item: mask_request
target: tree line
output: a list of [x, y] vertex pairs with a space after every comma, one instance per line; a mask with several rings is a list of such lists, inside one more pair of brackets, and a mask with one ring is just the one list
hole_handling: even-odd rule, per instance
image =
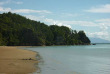
[[0, 45], [13, 46], [34, 46], [51, 45], [75, 45], [90, 44], [90, 40], [89, 39], [86, 35], [84, 31], [79, 31], [73, 30], [65, 26], [49, 25], [51, 26], [46, 25], [46, 24], [39, 21], [37, 21], [31, 20], [25, 17], [18, 14], [13, 13], [9, 12], [7, 13], [0, 14]]

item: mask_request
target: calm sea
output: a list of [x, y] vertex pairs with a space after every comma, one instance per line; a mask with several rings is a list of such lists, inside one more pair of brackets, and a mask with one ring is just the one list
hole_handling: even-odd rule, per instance
[[26, 49], [35, 51], [39, 52], [40, 56], [44, 59], [41, 59], [45, 62], [41, 62], [39, 65], [41, 72], [40, 74], [110, 74], [110, 44], [97, 44], [95, 45], [88, 45], [72, 46], [50, 46], [34, 47], [26, 48]]

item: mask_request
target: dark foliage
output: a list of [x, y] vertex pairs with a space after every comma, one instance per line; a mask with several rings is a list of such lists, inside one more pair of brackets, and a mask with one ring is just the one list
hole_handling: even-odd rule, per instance
[[73, 45], [86, 44], [90, 44], [90, 42], [89, 38], [85, 35], [84, 31], [79, 31], [78, 33], [75, 29], [74, 31], [69, 28], [64, 26], [60, 26], [54, 25], [49, 26], [45, 24], [38, 21], [31, 20], [24, 17], [20, 15], [13, 13], [10, 12], [6, 13], [0, 14], [0, 45], [16, 46], [21, 45], [33, 46], [50, 45]]

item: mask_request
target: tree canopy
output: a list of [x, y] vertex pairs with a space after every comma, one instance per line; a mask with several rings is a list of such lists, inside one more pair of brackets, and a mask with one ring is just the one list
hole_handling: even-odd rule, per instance
[[69, 28], [65, 26], [50, 25], [50, 26], [47, 25], [39, 21], [36, 21], [28, 19], [25, 17], [18, 14], [13, 13], [10, 12], [6, 13], [0, 14], [0, 45], [15, 46], [25, 45], [26, 46], [33, 46], [50, 45], [73, 45], [86, 44], [90, 44], [90, 40], [89, 39], [84, 32], [85, 31], [81, 31], [77, 32], [76, 30], [72, 30]]

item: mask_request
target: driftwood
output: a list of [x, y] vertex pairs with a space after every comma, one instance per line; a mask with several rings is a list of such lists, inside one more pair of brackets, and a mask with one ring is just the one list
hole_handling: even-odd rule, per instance
[[31, 58], [27, 59], [21, 59], [24, 60], [35, 60]]

